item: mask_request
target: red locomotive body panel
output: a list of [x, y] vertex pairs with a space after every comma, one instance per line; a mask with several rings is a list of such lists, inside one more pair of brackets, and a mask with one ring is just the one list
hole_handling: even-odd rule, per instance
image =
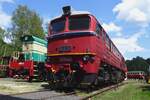
[[[78, 61], [82, 61], [82, 58], [81, 57], [87, 54], [94, 56], [96, 55], [96, 52], [94, 48], [95, 48], [95, 45], [92, 44], [95, 43], [95, 37], [93, 36], [86, 36], [84, 37], [78, 37], [67, 39], [63, 39], [56, 41], [52, 41], [52, 42], [48, 44], [48, 48], [52, 48], [50, 49], [48, 49], [48, 56], [52, 56], [53, 57], [58, 58], [58, 59], [55, 64], [59, 66], [59, 62], [63, 62], [63, 59], [65, 62], [65, 58], [64, 58], [66, 55], [66, 59], [67, 61], [67, 56], [69, 61], [67, 62]], [[86, 72], [90, 73], [94, 73], [98, 70], [94, 67], [90, 68], [90, 65], [88, 68], [87, 64], [88, 66], [90, 63], [88, 64], [86, 62], [86, 64], [82, 62], [79, 63], [83, 66], [83, 70], [84, 68]], [[62, 46], [67, 46], [71, 48], [71, 50], [61, 53], [59, 53], [59, 48], [64, 47]], [[95, 63], [93, 62], [92, 64], [94, 65]], [[76, 33], [72, 33], [70, 34], [74, 34]], [[87, 66], [84, 66], [85, 65]]]
[[[13, 74], [16, 75], [18, 75], [16, 74], [22, 71], [27, 70], [29, 71], [29, 76], [33, 76], [34, 75], [33, 68], [34, 65], [32, 60], [27, 60], [23, 62], [17, 60], [14, 60], [10, 61], [9, 67], [10, 69], [16, 71], [14, 72], [18, 72]], [[13, 73], [11, 72], [10, 72], [11, 74]], [[14, 75], [9, 75], [12, 76]]]
[[21, 69], [21, 67], [17, 61], [18, 60], [14, 60], [12, 61], [11, 61], [9, 65], [10, 65], [9, 68], [11, 69], [15, 69], [18, 70], [16, 69]]
[[[65, 70], [63, 69], [70, 71], [67, 73], [78, 72], [78, 66], [81, 72], [81, 69], [83, 74], [84, 73], [83, 77], [84, 77], [81, 81], [81, 83], [87, 83], [90, 79], [91, 83], [99, 76], [100, 70], [101, 68], [102, 70], [102, 66], [107, 66], [109, 67], [103, 69], [111, 69], [117, 71], [121, 74], [124, 74], [120, 77], [124, 77], [127, 70], [123, 56], [121, 54], [113, 43], [108, 36], [102, 27], [93, 15], [89, 14], [72, 14], [70, 15], [62, 16], [51, 21], [49, 30], [48, 43], [48, 53], [47, 64], [52, 67], [48, 67], [52, 70], [52, 69], [57, 73], [61, 73], [60, 70]], [[64, 27], [62, 30], [59, 30], [59, 26]], [[92, 74], [96, 75], [94, 77], [88, 76], [89, 74], [94, 75]], [[89, 23], [89, 27], [85, 26]], [[56, 32], [58, 28], [59, 32]], [[83, 79], [85, 81], [83, 82], [82, 81]], [[82, 75], [81, 73], [79, 74]]]

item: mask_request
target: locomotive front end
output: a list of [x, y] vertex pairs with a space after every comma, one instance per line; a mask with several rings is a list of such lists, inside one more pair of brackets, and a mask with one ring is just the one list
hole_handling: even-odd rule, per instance
[[[97, 69], [92, 66], [97, 66], [95, 61], [96, 57], [96, 53], [95, 46], [94, 44], [96, 40], [95, 37], [95, 32], [91, 30], [93, 29], [93, 25], [91, 24], [92, 20], [91, 16], [87, 13], [74, 14], [67, 10], [71, 9], [69, 8], [64, 8], [64, 14], [60, 17], [56, 18], [50, 22], [49, 28], [48, 45], [47, 63], [46, 65], [48, 73], [48, 79], [51, 84], [63, 84], [58, 86], [76, 86], [80, 84], [80, 83], [84, 83], [89, 84], [93, 82], [94, 78], [93, 78], [95, 74], [88, 76], [89, 72], [90, 73], [96, 73]], [[87, 76], [89, 77], [87, 79], [86, 76]]]

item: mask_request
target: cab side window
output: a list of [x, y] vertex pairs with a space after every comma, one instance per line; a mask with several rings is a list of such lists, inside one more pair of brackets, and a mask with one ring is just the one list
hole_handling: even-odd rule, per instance
[[109, 49], [110, 47], [110, 40], [107, 34], [106, 35], [106, 45]]
[[101, 35], [102, 29], [101, 25], [97, 23], [96, 26], [96, 33], [99, 37]]
[[103, 28], [101, 32], [102, 36], [102, 40], [105, 41], [105, 37], [107, 36], [105, 36], [106, 34], [106, 33], [104, 29]]

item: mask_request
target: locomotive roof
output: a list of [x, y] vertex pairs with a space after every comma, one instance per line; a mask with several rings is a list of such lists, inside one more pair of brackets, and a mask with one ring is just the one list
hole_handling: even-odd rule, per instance
[[[91, 15], [91, 13], [87, 11], [72, 11], [70, 15], [70, 16], [73, 15]], [[62, 17], [63, 15], [64, 14], [60, 15], [51, 19], [51, 21]]]
[[22, 42], [26, 42], [33, 41], [46, 45], [47, 45], [47, 41], [45, 40], [32, 35], [25, 35], [20, 38]]

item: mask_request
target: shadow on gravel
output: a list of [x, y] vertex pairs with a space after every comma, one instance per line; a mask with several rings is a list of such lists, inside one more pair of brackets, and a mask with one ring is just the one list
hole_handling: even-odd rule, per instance
[[29, 100], [27, 99], [26, 99], [15, 97], [8, 95], [4, 95], [0, 94], [0, 100]]
[[15, 79], [12, 81], [17, 82], [26, 82], [30, 83], [39, 82], [43, 82], [45, 81], [38, 80], [34, 80], [30, 82], [28, 80], [22, 79]]
[[101, 86], [93, 87], [84, 87], [86, 88], [76, 87], [77, 88], [73, 87], [75, 88], [70, 88], [60, 87], [60, 86], [57, 88], [54, 87], [56, 86], [51, 86], [48, 84], [42, 84], [41, 87], [42, 87], [46, 90], [59, 92], [60, 93], [65, 92], [66, 93], [70, 93], [74, 92], [79, 91], [87, 93], [89, 93], [96, 90], [104, 88], [110, 85], [111, 84], [106, 84]]
[[76, 90], [72, 88], [61, 88], [63, 87], [55, 88], [54, 87], [49, 85], [50, 84], [43, 84], [40, 86], [47, 90], [59, 92], [61, 93], [62, 92], [68, 93], [73, 92]]
[[50, 88], [49, 84], [42, 84], [41, 87], [44, 87], [42, 88], [51, 90], [51, 86]]

